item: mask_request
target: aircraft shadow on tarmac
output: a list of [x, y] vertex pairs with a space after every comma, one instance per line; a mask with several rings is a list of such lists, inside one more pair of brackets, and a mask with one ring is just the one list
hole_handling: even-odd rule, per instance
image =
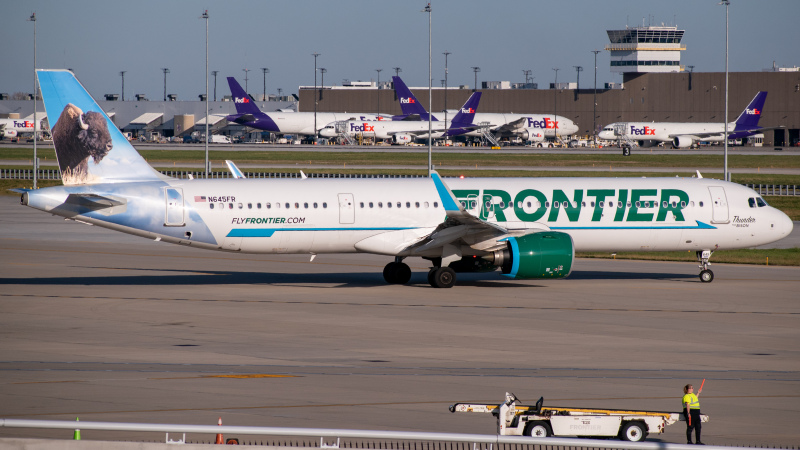
[[[387, 286], [382, 274], [369, 272], [365, 273], [352, 272], [342, 273], [281, 273], [256, 272], [200, 271], [157, 269], [162, 274], [99, 276], [9, 278], [0, 278], [0, 285], [97, 286], [184, 286], [262, 284], [281, 284], [318, 285], [326, 287], [368, 287]], [[685, 281], [689, 279], [697, 279], [697, 275], [668, 273], [635, 272], [587, 271], [574, 271], [564, 282], [571, 280], [662, 280]], [[486, 287], [519, 287], [528, 288], [548, 286], [503, 279], [497, 273], [459, 274], [457, 286]], [[427, 287], [426, 274], [422, 272], [415, 272], [412, 276], [410, 285]], [[141, 271], [151, 272], [155, 269], [115, 268], [116, 270]], [[109, 267], [86, 267], [86, 269], [109, 269]]]

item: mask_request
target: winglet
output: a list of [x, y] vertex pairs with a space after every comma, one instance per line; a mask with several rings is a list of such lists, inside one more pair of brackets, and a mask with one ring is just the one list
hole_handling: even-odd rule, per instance
[[450, 213], [459, 211], [460, 212], [464, 211], [457, 199], [449, 188], [443, 181], [438, 173], [434, 170], [432, 170], [430, 176], [433, 181], [446, 212]]
[[225, 161], [233, 177], [233, 178], [237, 179], [241, 178], [242, 179], [246, 178], [242, 171], [235, 165], [235, 163], [229, 160]]

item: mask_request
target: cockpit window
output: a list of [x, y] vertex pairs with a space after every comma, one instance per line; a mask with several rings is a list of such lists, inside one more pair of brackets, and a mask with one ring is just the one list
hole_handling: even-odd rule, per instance
[[765, 207], [769, 205], [761, 198], [761, 197], [757, 197], [756, 199], [758, 207]]
[[751, 208], [755, 208], [756, 206], [756, 199], [754, 198], [749, 198], [748, 201], [749, 205]]

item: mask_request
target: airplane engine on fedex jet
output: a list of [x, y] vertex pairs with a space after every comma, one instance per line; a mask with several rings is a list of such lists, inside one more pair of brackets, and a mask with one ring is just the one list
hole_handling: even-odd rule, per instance
[[544, 133], [540, 129], [528, 128], [524, 128], [521, 133], [521, 138], [526, 141], [535, 142], [542, 142], [545, 140]]
[[413, 136], [409, 134], [397, 133], [399, 134], [396, 134], [392, 135], [392, 143], [395, 144], [404, 144], [411, 143], [413, 140]]
[[496, 266], [500, 266], [504, 275], [511, 278], [524, 279], [565, 278], [570, 274], [575, 256], [574, 245], [571, 237], [568, 233], [549, 231], [541, 231], [518, 237], [508, 237], [506, 248], [493, 253], [493, 262]]
[[10, 129], [0, 129], [0, 139], [7, 137], [10, 138], [16, 137], [18, 136], [18, 132], [16, 130]]
[[657, 146], [659, 143], [659, 141], [653, 140], [638, 140], [637, 143], [640, 147], [644, 148], [653, 147]]
[[691, 147], [694, 143], [694, 141], [691, 137], [683, 136], [678, 136], [673, 139], [673, 146], [676, 148], [687, 148]]

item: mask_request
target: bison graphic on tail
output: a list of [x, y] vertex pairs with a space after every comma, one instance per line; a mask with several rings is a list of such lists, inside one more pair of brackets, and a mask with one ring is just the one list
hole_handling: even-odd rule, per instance
[[53, 143], [56, 149], [58, 161], [62, 175], [62, 180], [65, 185], [72, 185], [89, 183], [93, 181], [89, 171], [89, 159], [92, 158], [95, 164], [99, 163], [108, 153], [112, 149], [113, 145], [105, 117], [101, 113], [90, 111], [85, 113], [75, 105], [69, 103], [64, 108], [56, 124], [52, 129]]

